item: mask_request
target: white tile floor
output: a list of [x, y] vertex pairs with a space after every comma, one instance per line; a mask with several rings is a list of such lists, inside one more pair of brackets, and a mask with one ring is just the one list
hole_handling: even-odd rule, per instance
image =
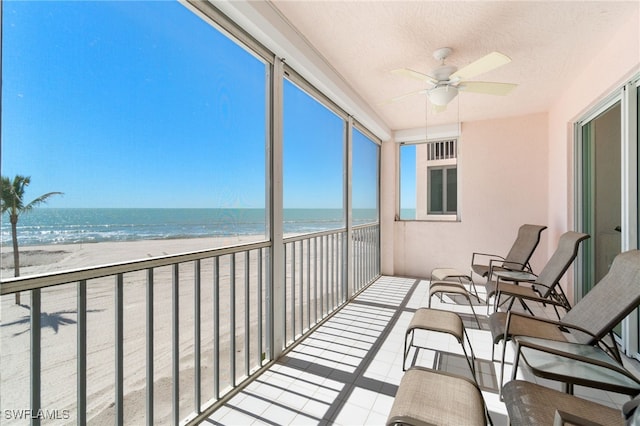
[[[402, 376], [403, 351], [405, 331], [415, 310], [428, 304], [428, 281], [405, 278], [382, 277], [285, 356], [209, 417], [207, 423], [225, 425], [310, 425], [320, 424], [343, 425], [384, 425]], [[441, 303], [436, 296], [432, 300], [432, 307], [458, 312], [463, 319], [477, 360], [478, 379], [494, 425], [508, 424], [505, 407], [498, 396], [499, 363], [491, 361], [491, 339], [485, 315], [486, 305], [474, 304], [484, 330], [478, 329], [466, 299], [452, 300], [445, 296]], [[440, 369], [472, 377], [458, 341], [446, 334], [420, 331], [416, 335], [416, 345], [431, 348], [410, 351], [407, 363]], [[575, 394], [618, 408], [628, 397], [576, 386]], [[510, 378], [511, 372], [507, 364], [506, 373]], [[512, 360], [513, 352], [507, 354], [507, 359]], [[550, 385], [559, 388], [556, 382]], [[500, 354], [496, 346], [496, 357]]]

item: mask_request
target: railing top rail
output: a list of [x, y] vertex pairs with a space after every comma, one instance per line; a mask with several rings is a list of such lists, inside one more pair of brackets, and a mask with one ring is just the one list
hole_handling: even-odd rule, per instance
[[363, 229], [365, 228], [374, 227], [379, 225], [379, 222], [371, 222], [369, 223], [355, 225], [351, 228], [354, 230]]
[[271, 246], [271, 241], [255, 242], [185, 253], [117, 263], [50, 273], [39, 274], [22, 277], [4, 279], [0, 280], [0, 295], [6, 295], [23, 291], [49, 287], [125, 273], [160, 267], [241, 252], [267, 247]]
[[[330, 235], [342, 233], [346, 232], [346, 228], [338, 228], [329, 230], [316, 232], [312, 233], [307, 233], [285, 237], [283, 240], [285, 243], [289, 243], [293, 242]], [[369, 223], [363, 224], [353, 226], [352, 229], [356, 230], [370, 227], [379, 225], [379, 222], [373, 222]]]
[[298, 241], [329, 235], [337, 234], [346, 232], [346, 228], [339, 228], [335, 229], [330, 230], [311, 233], [308, 233], [286, 237], [283, 239], [284, 243], [288, 243]]

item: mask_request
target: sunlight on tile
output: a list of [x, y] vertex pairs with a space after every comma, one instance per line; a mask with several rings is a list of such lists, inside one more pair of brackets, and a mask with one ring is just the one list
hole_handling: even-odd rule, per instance
[[[337, 425], [384, 425], [404, 373], [402, 368], [405, 334], [415, 310], [428, 305], [428, 281], [405, 278], [382, 277], [285, 355], [266, 372], [251, 383], [208, 419], [210, 423], [226, 425], [240, 424]], [[442, 301], [434, 296], [431, 307], [457, 312], [463, 320], [476, 358], [476, 376], [488, 409], [495, 425], [508, 425], [505, 404], [499, 400], [500, 363], [492, 360], [492, 349], [497, 360], [502, 354], [502, 345], [493, 346], [486, 322], [486, 306], [474, 299], [474, 307], [483, 327], [479, 330], [467, 300], [454, 300], [445, 296]], [[418, 330], [413, 343], [421, 348], [411, 348], [408, 353], [406, 364], [438, 369], [471, 378], [472, 374], [466, 357], [457, 339], [446, 333]], [[613, 406], [624, 403], [624, 399], [600, 391], [575, 389], [577, 394]], [[505, 380], [511, 379], [513, 348], [509, 343], [506, 349]], [[531, 378], [524, 368], [518, 368], [518, 377]], [[469, 354], [468, 341], [465, 345]]]

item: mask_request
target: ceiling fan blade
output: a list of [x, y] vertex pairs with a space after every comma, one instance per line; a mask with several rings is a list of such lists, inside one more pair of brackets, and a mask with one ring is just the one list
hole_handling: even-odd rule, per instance
[[409, 93], [396, 97], [390, 99], [382, 102], [382, 104], [388, 104], [399, 101], [403, 100], [403, 99], [417, 95], [424, 94], [426, 93], [426, 89], [422, 89], [424, 90], [421, 90]]
[[452, 74], [450, 78], [451, 79], [465, 80], [471, 78], [489, 71], [511, 62], [511, 59], [507, 56], [498, 52], [493, 52], [475, 61]]
[[437, 83], [437, 80], [430, 76], [407, 68], [397, 69], [391, 71], [392, 74], [408, 77], [420, 80], [429, 82], [434, 84]]
[[495, 95], [504, 96], [510, 93], [518, 84], [506, 83], [489, 82], [469, 81], [465, 81], [459, 85], [459, 90], [467, 92], [476, 93]]

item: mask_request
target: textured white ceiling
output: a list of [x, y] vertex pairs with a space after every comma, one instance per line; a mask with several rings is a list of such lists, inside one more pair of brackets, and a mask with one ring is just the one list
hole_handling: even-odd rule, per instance
[[305, 37], [360, 96], [373, 108], [392, 130], [416, 128], [425, 125], [426, 104], [424, 95], [418, 95], [390, 104], [389, 99], [424, 88], [423, 82], [389, 73], [393, 69], [408, 68], [427, 73], [439, 64], [431, 55], [435, 49], [446, 46], [454, 49], [447, 62], [460, 68], [493, 51], [503, 52], [513, 60], [510, 64], [471, 79], [475, 81], [491, 81], [515, 83], [519, 86], [506, 97], [466, 93], [460, 94], [450, 105], [446, 112], [428, 116], [429, 124], [437, 124], [479, 120], [547, 111], [565, 86], [570, 84], [573, 76], [592, 60], [592, 54], [604, 48], [621, 23], [640, 8], [640, 2], [542, 1], [529, 2], [513, 1], [369, 1], [289, 1], [273, 0], [273, 4], [298, 32]]

